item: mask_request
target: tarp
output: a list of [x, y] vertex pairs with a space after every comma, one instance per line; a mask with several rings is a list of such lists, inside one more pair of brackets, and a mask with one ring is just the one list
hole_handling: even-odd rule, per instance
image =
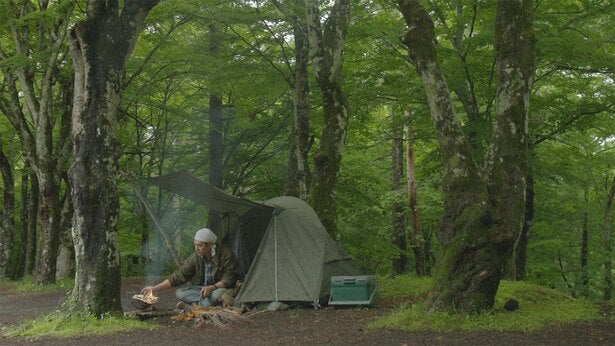
[[340, 245], [329, 236], [313, 209], [305, 202], [295, 197], [283, 196], [270, 199], [261, 203], [253, 202], [233, 196], [211, 186], [187, 172], [183, 171], [160, 177], [147, 179], [151, 182], [168, 190], [188, 198], [211, 209], [224, 214], [227, 220], [220, 223], [222, 229], [215, 230], [222, 242], [230, 246], [237, 256], [244, 279], [236, 300], [236, 304], [263, 302], [291, 302], [310, 303], [315, 306], [326, 301], [330, 290], [330, 280], [332, 276], [345, 276], [360, 275], [360, 272], [350, 257]]
[[147, 178], [146, 180], [169, 191], [190, 199], [195, 202], [217, 212], [222, 214], [232, 212], [241, 215], [254, 208], [265, 210], [271, 210], [271, 208], [264, 205], [253, 202], [231, 195], [195, 177], [187, 171], [183, 170], [178, 172], [169, 174], [164, 176]]

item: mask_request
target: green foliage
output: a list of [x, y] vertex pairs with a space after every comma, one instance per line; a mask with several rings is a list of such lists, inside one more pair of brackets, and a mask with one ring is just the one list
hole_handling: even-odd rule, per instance
[[[576, 296], [585, 295], [592, 298], [600, 298], [603, 281], [601, 268], [608, 255], [604, 253], [602, 240], [603, 232], [604, 204], [606, 200], [606, 189], [605, 182], [614, 174], [612, 164], [615, 159], [615, 148], [611, 138], [614, 129], [612, 125], [601, 125], [595, 129], [582, 129], [558, 136], [556, 140], [544, 142], [535, 151], [540, 161], [536, 163], [535, 203], [537, 211], [528, 253], [528, 279], [543, 285], [556, 288]], [[581, 251], [582, 231], [585, 226], [589, 234], [588, 258], [589, 288], [582, 287], [582, 270], [579, 259]], [[601, 116], [597, 116], [595, 124], [602, 124]]]
[[31, 340], [35, 340], [40, 337], [44, 337], [67, 338], [88, 335], [103, 335], [136, 330], [154, 330], [160, 327], [150, 323], [146, 323], [129, 318], [104, 315], [99, 318], [83, 313], [71, 313], [56, 311], [51, 313], [23, 323], [15, 327], [10, 327], [3, 331], [3, 336], [8, 338], [15, 337], [24, 337]]
[[[378, 319], [371, 324], [369, 328], [385, 328], [415, 331], [425, 330], [446, 331], [521, 331], [526, 332], [538, 330], [561, 323], [569, 323], [581, 321], [589, 321], [601, 318], [596, 305], [588, 301], [574, 299], [556, 290], [524, 282], [518, 282], [502, 281], [496, 297], [495, 309], [479, 314], [452, 314], [441, 312], [429, 312], [422, 301], [411, 305], [404, 304], [391, 314]], [[406, 284], [412, 288], [408, 289], [408, 293], [413, 292], [422, 293], [425, 287], [423, 282], [418, 283], [419, 290], [412, 282], [416, 279], [410, 278], [400, 279], [396, 278], [394, 283], [383, 283], [384, 279], [380, 278], [379, 283], [383, 288], [390, 286], [396, 287]], [[509, 299], [516, 299], [519, 303], [519, 309], [513, 312], [504, 312], [501, 307]], [[401, 296], [398, 290], [382, 289], [381, 296], [388, 298], [397, 298]]]

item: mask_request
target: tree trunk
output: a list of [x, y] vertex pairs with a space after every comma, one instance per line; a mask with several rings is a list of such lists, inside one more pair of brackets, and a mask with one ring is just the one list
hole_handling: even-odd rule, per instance
[[337, 181], [347, 132], [348, 112], [348, 106], [346, 96], [341, 87], [342, 53], [349, 20], [350, 6], [350, 0], [336, 0], [324, 24], [324, 32], [321, 28], [321, 14], [319, 8], [319, 0], [305, 0], [308, 38], [312, 63], [317, 82], [322, 93], [324, 124], [319, 147], [313, 158], [314, 162], [315, 177], [311, 188], [310, 203], [318, 215], [327, 231], [334, 239], [338, 238], [337, 214], [335, 200]]
[[30, 194], [28, 174], [22, 169], [20, 194], [21, 192], [20, 204], [20, 229], [15, 231], [19, 232], [20, 238], [20, 245], [17, 250], [19, 254], [13, 276], [15, 280], [21, 279], [24, 277], [26, 270], [26, 256], [28, 245], [28, 237], [27, 226], [28, 222], [27, 215], [27, 203]]
[[[224, 180], [223, 176], [224, 168], [224, 149], [225, 143], [223, 102], [219, 92], [212, 92], [209, 97], [209, 109], [208, 113], [209, 119], [209, 160], [208, 164], [209, 170], [209, 182], [212, 186], [223, 189]], [[210, 38], [209, 51], [212, 57], [219, 57], [220, 53], [220, 46], [222, 39], [220, 31], [216, 22], [209, 25], [209, 34]], [[221, 222], [222, 216], [212, 210], [208, 210], [208, 227], [216, 231], [219, 227], [219, 223]]]
[[39, 184], [39, 205], [38, 212], [40, 231], [39, 242], [37, 246], [37, 259], [33, 281], [36, 283], [43, 284], [55, 282], [56, 266], [56, 261], [59, 249], [60, 230], [59, 229], [61, 211], [59, 197], [59, 183], [55, 174], [48, 174], [40, 170], [36, 170]]
[[74, 276], [75, 268], [75, 263], [74, 244], [72, 240], [72, 236], [70, 227], [71, 225], [73, 212], [72, 203], [69, 190], [67, 190], [62, 200], [62, 208], [60, 226], [61, 233], [60, 238], [60, 248], [57, 260], [56, 269], [56, 279]]
[[[58, 252], [60, 207], [59, 202], [59, 174], [64, 171], [68, 156], [66, 148], [68, 141], [64, 131], [68, 123], [65, 112], [59, 122], [59, 135], [53, 135], [57, 116], [54, 109], [57, 101], [62, 109], [64, 100], [54, 100], [53, 87], [58, 83], [62, 83], [62, 65], [64, 58], [62, 51], [64, 46], [68, 22], [72, 6], [49, 5], [41, 3], [35, 4], [28, 1], [13, 3], [7, 5], [17, 17], [8, 21], [15, 47], [15, 55], [25, 57], [33, 63], [2, 68], [6, 78], [9, 99], [0, 103], [0, 107], [8, 118], [19, 137], [26, 160], [37, 176], [40, 200], [38, 215], [40, 230], [37, 261], [33, 277], [35, 283], [52, 283], [55, 279], [55, 260]], [[49, 13], [52, 8], [57, 12], [54, 21], [49, 20], [43, 12]], [[0, 51], [0, 61], [10, 58]]]
[[73, 62], [75, 85], [73, 108], [73, 162], [69, 175], [73, 204], [75, 211], [73, 221], [73, 239], [75, 243], [76, 274], [72, 298], [79, 310], [90, 312], [98, 317], [107, 312], [118, 313], [122, 310], [120, 296], [120, 268], [117, 225], [119, 214], [119, 204], [116, 179], [118, 174], [117, 109], [120, 99], [119, 93], [126, 60], [134, 47], [140, 29], [148, 12], [159, 0], [135, 0], [124, 3], [122, 10], [118, 6], [118, 1], [91, 1], [87, 3], [85, 19], [74, 26], [70, 33], [70, 50]]
[[613, 276], [612, 272], [613, 262], [611, 239], [611, 231], [612, 227], [611, 220], [611, 216], [613, 201], [615, 197], [615, 176], [614, 176], [607, 194], [604, 213], [603, 224], [603, 231], [604, 263], [604, 282], [603, 297], [604, 301], [608, 302], [612, 299], [613, 285]]
[[529, 107], [529, 94], [533, 72], [532, 1], [513, 2], [504, 0], [497, 1], [496, 29], [495, 42], [497, 62], [496, 66], [498, 85], [497, 95], [498, 105], [491, 148], [485, 160], [486, 164], [484, 179], [472, 157], [472, 149], [456, 116], [448, 87], [437, 61], [433, 21], [418, 0], [399, 1], [401, 12], [409, 28], [403, 42], [409, 47], [410, 55], [423, 82], [444, 165], [443, 183], [444, 201], [444, 212], [438, 229], [441, 251], [435, 271], [433, 289], [430, 295], [429, 305], [432, 310], [453, 310], [463, 312], [478, 312], [492, 307], [506, 260], [510, 255], [514, 242], [522, 226], [525, 188], [527, 173], [527, 123]]
[[589, 241], [589, 217], [588, 213], [589, 203], [589, 191], [587, 187], [585, 187], [584, 196], [584, 200], [585, 204], [584, 209], [581, 215], [581, 237], [580, 254], [579, 263], [581, 276], [577, 279], [578, 284], [577, 285], [578, 297], [589, 297], [589, 284], [588, 261], [589, 247], [588, 249]]
[[26, 198], [23, 204], [25, 213], [25, 219], [22, 217], [22, 230], [27, 233], [27, 243], [25, 263], [25, 275], [32, 275], [34, 271], [37, 248], [37, 236], [38, 202], [38, 182], [35, 174], [26, 171], [23, 175], [29, 175], [30, 187], [29, 192], [26, 196], [22, 195], [22, 198]]
[[1, 210], [2, 219], [0, 223], [0, 279], [12, 278], [13, 274], [10, 269], [12, 268], [11, 262], [15, 228], [15, 222], [14, 218], [15, 208], [15, 194], [13, 174], [13, 169], [9, 159], [5, 156], [0, 142], [0, 175], [2, 176], [3, 188], [3, 207]]
[[525, 214], [523, 226], [518, 238], [516, 241], [513, 251], [513, 255], [511, 259], [512, 264], [509, 278], [519, 281], [526, 279], [526, 271], [527, 251], [533, 223], [534, 215], [534, 183], [533, 174], [530, 169], [528, 176], [526, 190]]
[[212, 93], [209, 98], [209, 171], [209, 184], [218, 188], [223, 188], [224, 143], [224, 125], [222, 100], [220, 96]]
[[392, 266], [393, 274], [405, 274], [408, 270], [408, 258], [407, 254], [408, 246], [408, 239], [406, 230], [405, 213], [401, 196], [403, 196], [402, 180], [403, 178], [403, 127], [400, 123], [399, 119], [391, 110], [390, 114], [392, 127], [391, 132], [392, 136], [391, 147], [391, 170], [392, 174], [391, 179], [391, 186], [394, 197], [391, 208], [392, 216], [392, 242], [398, 253], [392, 260]]
[[425, 257], [423, 247], [419, 217], [416, 192], [415, 164], [414, 161], [414, 133], [410, 121], [412, 114], [409, 110], [406, 114], [407, 121], [405, 127], [407, 138], [406, 160], [407, 172], [408, 206], [410, 211], [411, 237], [410, 236], [415, 259], [415, 272], [417, 276], [426, 276]]
[[[294, 108], [293, 117], [293, 130], [291, 134], [291, 147], [289, 154], [288, 176], [285, 191], [285, 195], [294, 196], [307, 201], [310, 171], [308, 157], [310, 146], [309, 91], [308, 74], [309, 52], [309, 45], [301, 20], [292, 20], [294, 38], [295, 68], [293, 103]], [[303, 0], [295, 0], [297, 8], [304, 8], [304, 4]]]

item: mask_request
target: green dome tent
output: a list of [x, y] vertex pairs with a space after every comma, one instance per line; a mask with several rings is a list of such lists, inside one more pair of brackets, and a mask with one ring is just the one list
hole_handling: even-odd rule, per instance
[[228, 194], [196, 178], [185, 171], [148, 179], [155, 184], [170, 191], [191, 199], [222, 215], [222, 221], [215, 231], [220, 239], [232, 248], [240, 262], [240, 271], [245, 276], [235, 304], [264, 302], [307, 303], [317, 306], [329, 296], [331, 276], [360, 276], [360, 272], [350, 257], [340, 245], [329, 236], [313, 209], [305, 202], [297, 198], [288, 196], [276, 197], [260, 203], [245, 200]]

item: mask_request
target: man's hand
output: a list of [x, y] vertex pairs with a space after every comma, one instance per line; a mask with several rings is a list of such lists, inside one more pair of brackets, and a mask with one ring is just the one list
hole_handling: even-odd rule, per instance
[[156, 291], [154, 286], [146, 286], [148, 287], [144, 287], [141, 291], [141, 294], [146, 295], [146, 294], [150, 294], [155, 295], [155, 291]]
[[204, 298], [209, 296], [216, 288], [214, 285], [210, 285], [203, 287], [200, 292], [200, 295]]

